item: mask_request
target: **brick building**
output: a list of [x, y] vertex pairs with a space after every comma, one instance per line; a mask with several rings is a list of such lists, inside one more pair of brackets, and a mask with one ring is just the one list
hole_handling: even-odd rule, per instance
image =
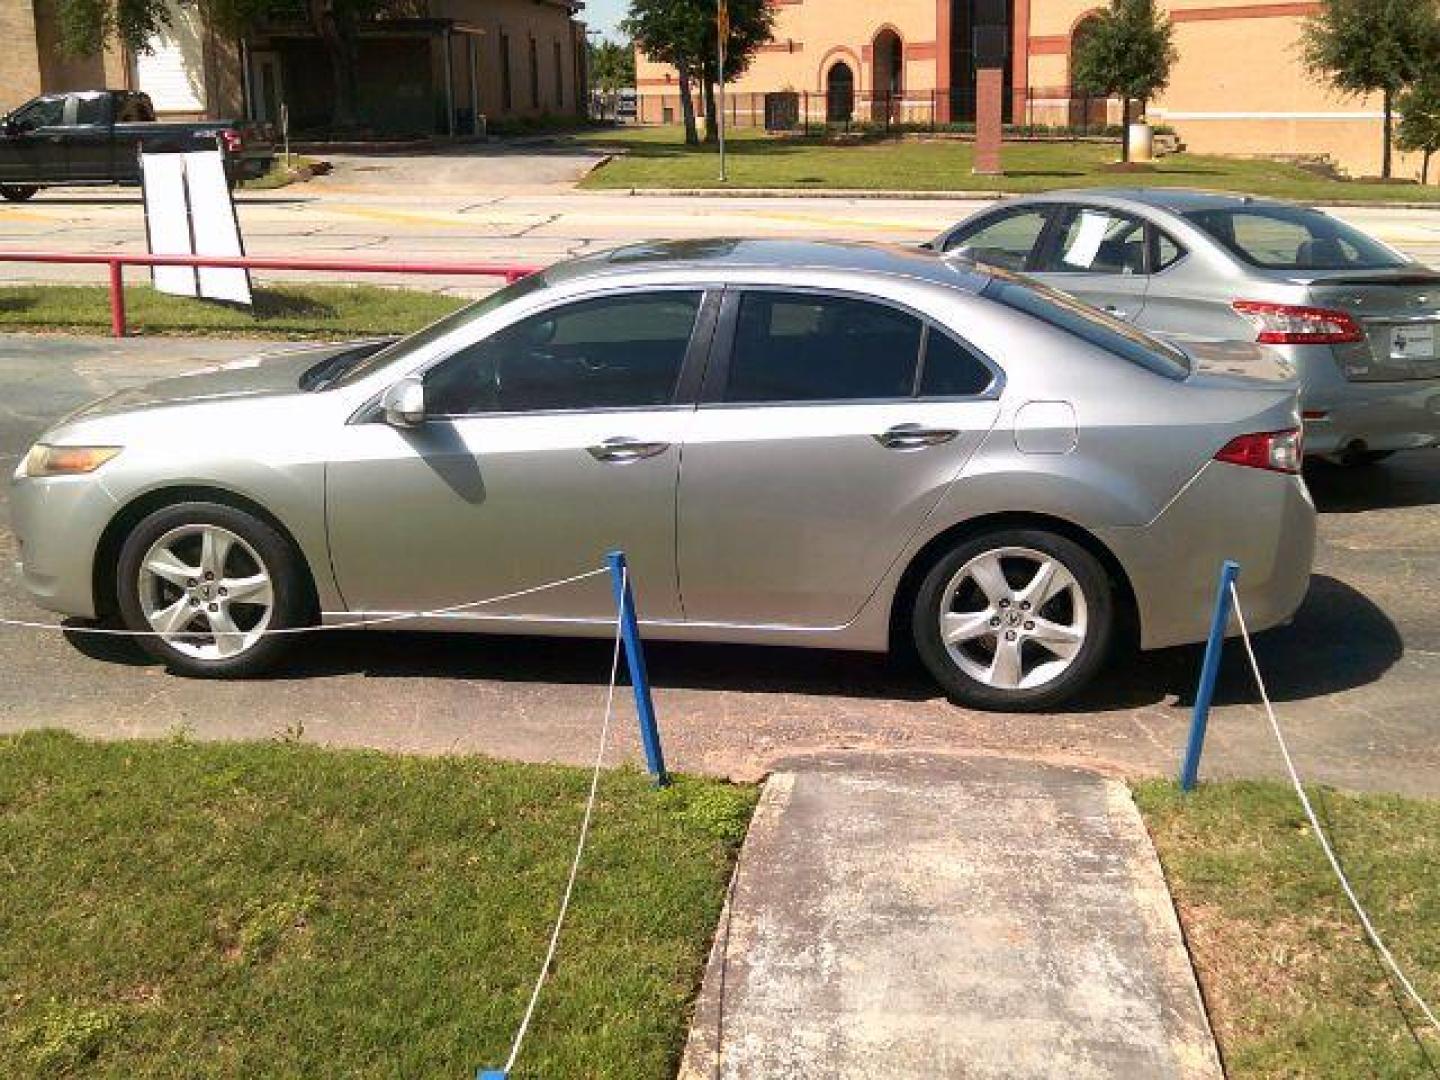
[[[357, 69], [361, 112], [368, 127], [383, 134], [466, 134], [476, 129], [478, 120], [582, 113], [586, 107], [585, 30], [572, 0], [425, 0], [417, 17], [379, 21], [360, 32]], [[327, 55], [305, 24], [274, 24], [236, 41], [207, 25], [196, 5], [172, 0], [170, 28], [156, 37], [148, 51], [133, 56], [116, 47], [92, 58], [66, 60], [59, 52], [50, 0], [0, 0], [0, 28], [8, 43], [0, 55], [0, 111], [8, 110], [37, 94], [71, 89], [130, 88], [149, 93], [159, 115], [169, 118], [239, 116], [275, 121], [284, 102], [295, 130], [320, 129], [328, 123], [332, 81]]]
[[[1087, 100], [1071, 85], [1071, 56], [1088, 23], [1102, 5], [1095, 0], [891, 0], [880, 7], [851, 0], [776, 0], [776, 30], [745, 75], [731, 86], [734, 109], [756, 112], [762, 92], [788, 90], [802, 94], [812, 118], [829, 120], [941, 122], [969, 120], [974, 108], [973, 32], [980, 22], [1002, 26], [1009, 57], [1004, 69], [1007, 121], [1054, 124], [1119, 120], [1119, 103]], [[1341, 96], [1305, 70], [1298, 55], [1302, 22], [1319, 8], [1312, 0], [1258, 3], [1241, 0], [1168, 0], [1179, 57], [1168, 91], [1148, 107], [1150, 121], [1175, 126], [1187, 147], [1200, 153], [1326, 155], [1357, 176], [1379, 172], [1381, 148], [1380, 101]], [[645, 121], [675, 120], [680, 116], [674, 71], [641, 55], [637, 59], [637, 82]], [[1418, 173], [1418, 160], [1400, 159], [1399, 174]]]

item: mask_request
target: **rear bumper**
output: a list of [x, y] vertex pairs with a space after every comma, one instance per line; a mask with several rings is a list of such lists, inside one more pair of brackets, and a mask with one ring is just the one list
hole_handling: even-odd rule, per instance
[[1296, 612], [1308, 590], [1315, 545], [1316, 520], [1314, 505], [1301, 477], [1211, 461], [1153, 522], [1141, 527], [1098, 529], [1097, 534], [1116, 556], [1128, 574], [1138, 605], [1142, 648], [1150, 649], [1197, 642], [1206, 638], [1213, 609], [1218, 572], [1223, 561], [1231, 558], [1241, 566], [1238, 587], [1248, 624], [1255, 631], [1283, 623]]
[[1306, 453], [1317, 455], [1337, 454], [1356, 444], [1376, 451], [1422, 448], [1440, 445], [1440, 378], [1382, 382], [1348, 381], [1343, 375], [1331, 346], [1306, 346], [1284, 350], [1299, 368], [1302, 383], [1301, 398], [1302, 410], [1311, 416], [1305, 422]]

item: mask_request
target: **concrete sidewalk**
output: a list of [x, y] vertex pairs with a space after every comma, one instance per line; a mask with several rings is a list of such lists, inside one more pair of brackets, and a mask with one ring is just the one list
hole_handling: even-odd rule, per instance
[[682, 1078], [806, 1078], [1067, 1077], [1219, 1078], [1218, 1057], [1167, 889], [1147, 834], [1124, 785], [1083, 771], [1001, 758], [952, 758], [909, 754], [820, 757], [792, 763], [769, 779], [740, 860], [729, 906], [719, 929], [680, 1074]]

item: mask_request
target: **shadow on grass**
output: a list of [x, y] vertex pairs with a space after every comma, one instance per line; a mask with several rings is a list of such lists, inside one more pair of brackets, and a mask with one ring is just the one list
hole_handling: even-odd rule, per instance
[[269, 289], [255, 289], [252, 294], [253, 308], [249, 309], [238, 305], [224, 305], [239, 314], [251, 314], [258, 321], [288, 319], [317, 319], [329, 322], [337, 317], [337, 309], [334, 304], [311, 297]]

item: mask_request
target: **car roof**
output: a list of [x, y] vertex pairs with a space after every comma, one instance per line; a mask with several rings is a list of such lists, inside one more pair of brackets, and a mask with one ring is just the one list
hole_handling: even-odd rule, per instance
[[639, 243], [573, 259], [553, 266], [543, 272], [547, 284], [556, 285], [582, 279], [646, 271], [701, 270], [719, 272], [761, 269], [839, 271], [864, 276], [877, 274], [917, 279], [977, 294], [992, 276], [973, 264], [919, 248], [898, 245], [824, 241], [718, 238]]
[[1292, 202], [1237, 193], [1185, 188], [1153, 187], [1097, 187], [1056, 190], [1018, 200], [1028, 202], [1094, 202], [1121, 205], [1129, 203], [1162, 209], [1181, 214], [1197, 210], [1235, 208], [1250, 206], [1296, 206]]

